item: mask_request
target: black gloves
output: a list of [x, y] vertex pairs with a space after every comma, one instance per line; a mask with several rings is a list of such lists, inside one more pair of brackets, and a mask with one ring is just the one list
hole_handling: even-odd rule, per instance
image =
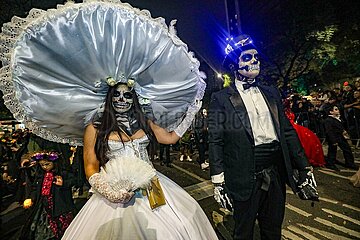
[[316, 188], [317, 187], [316, 182], [314, 176], [312, 172], [312, 168], [310, 167], [300, 171], [295, 170], [293, 175], [297, 188], [297, 194], [300, 198], [304, 200], [319, 201], [319, 196], [317, 191]]

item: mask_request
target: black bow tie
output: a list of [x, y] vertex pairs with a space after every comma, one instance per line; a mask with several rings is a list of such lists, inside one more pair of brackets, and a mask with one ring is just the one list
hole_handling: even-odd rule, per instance
[[243, 83], [242, 85], [244, 90], [246, 90], [252, 87], [257, 87], [258, 85], [259, 84], [255, 81], [251, 83]]

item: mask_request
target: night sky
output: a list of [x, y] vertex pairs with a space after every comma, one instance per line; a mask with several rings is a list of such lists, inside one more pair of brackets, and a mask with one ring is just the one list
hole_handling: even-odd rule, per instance
[[225, 2], [222, 0], [166, 0], [150, 0], [146, 1], [142, 0], [127, 0], [131, 5], [140, 9], [146, 9], [150, 11], [153, 17], [164, 17], [168, 25], [172, 19], [178, 19], [176, 26], [178, 35], [188, 46], [190, 51], [193, 51], [198, 59], [206, 62], [212, 68], [219, 71], [224, 55], [223, 46], [224, 48], [224, 40], [227, 38]]
[[[176, 26], [178, 35], [188, 46], [190, 51], [195, 52], [195, 56], [202, 62], [206, 62], [215, 72], [221, 71], [221, 64], [225, 54], [223, 50], [226, 44], [226, 39], [229, 35], [227, 28], [227, 22], [225, 2], [234, 2], [234, 0], [122, 0], [122, 2], [126, 2], [137, 8], [149, 10], [154, 18], [159, 17], [163, 17], [168, 25], [173, 18], [178, 20]], [[279, 8], [280, 3], [288, 3], [285, 8], [291, 8], [292, 0], [271, 0], [267, 1], [261, 0], [237, 0], [239, 4], [241, 24], [242, 32], [250, 35], [258, 46], [263, 42], [269, 45], [271, 40], [275, 38], [274, 33], [278, 33], [282, 34], [282, 31], [275, 31], [281, 26], [269, 25], [272, 19], [279, 18], [284, 15], [283, 9]], [[304, 12], [298, 12], [302, 15], [311, 12], [306, 10], [309, 3], [317, 2], [319, 7], [314, 13], [316, 18], [317, 12], [323, 12], [328, 6], [333, 5], [337, 10], [337, 15], [341, 22], [346, 22], [346, 18], [353, 22], [354, 17], [350, 18], [359, 6], [359, 0], [340, 1], [336, 0], [306, 0], [302, 1], [296, 1], [304, 5]], [[15, 3], [23, 2], [19, 0], [0, 0], [0, 13], [1, 18], [10, 20]], [[55, 7], [57, 3], [63, 3], [65, 0], [34, 0], [32, 1], [23, 1], [31, 4], [35, 7], [46, 9]], [[75, 2], [83, 2], [80, 0], [75, 0]], [[264, 39], [266, 35], [268, 39]], [[2, 16], [10, 15], [6, 17]]]
[[[224, 58], [224, 48], [226, 44], [226, 39], [229, 35], [227, 28], [227, 22], [225, 2], [234, 2], [234, 0], [122, 0], [122, 2], [126, 2], [137, 8], [149, 10], [154, 18], [159, 17], [163, 17], [168, 25], [173, 18], [178, 20], [176, 26], [178, 35], [188, 46], [190, 51], [195, 52], [195, 56], [202, 62], [206, 62], [213, 70], [217, 72], [221, 71], [221, 64]], [[280, 0], [273, 0], [269, 1], [257, 0], [248, 1], [242, 0], [238, 0], [241, 14], [241, 27], [244, 33], [250, 34], [255, 41], [261, 37], [260, 29], [266, 29], [266, 22], [258, 23], [263, 19], [265, 15], [270, 15]], [[19, 8], [20, 0], [0, 0], [0, 16], [9, 22], [15, 8]], [[58, 4], [64, 3], [64, 0], [35, 0], [31, 1], [22, 1], [27, 4], [31, 3], [33, 7], [44, 9], [53, 8]], [[75, 0], [75, 2], [83, 2], [80, 0]]]

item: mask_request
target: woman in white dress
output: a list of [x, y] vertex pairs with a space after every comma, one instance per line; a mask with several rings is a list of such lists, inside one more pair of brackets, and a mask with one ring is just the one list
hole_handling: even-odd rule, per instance
[[[65, 233], [62, 239], [190, 239], [203, 240], [218, 239], [208, 219], [196, 201], [178, 185], [162, 174], [156, 173], [159, 178], [166, 200], [166, 204], [151, 210], [147, 196], [143, 195], [140, 189], [131, 190], [133, 184], [124, 184], [122, 189], [116, 188], [115, 183], [108, 180], [108, 172], [121, 174], [122, 170], [116, 168], [123, 168], [128, 172], [136, 172], [136, 163], [132, 164], [129, 158], [139, 156], [142, 161], [151, 165], [146, 150], [149, 139], [156, 137], [157, 141], [164, 144], [172, 144], [178, 141], [183, 132], [187, 129], [199, 107], [195, 107], [187, 112], [186, 116], [180, 125], [173, 131], [169, 132], [150, 121], [146, 121], [139, 106], [136, 95], [126, 84], [122, 83], [109, 88], [105, 104], [105, 110], [98, 122], [95, 118], [93, 123], [87, 126], [84, 135], [84, 152], [85, 172], [94, 193], [73, 221]], [[135, 178], [148, 174], [139, 172]]]
[[[118, 0], [85, 0], [81, 3], [68, 2], [50, 10], [32, 9], [26, 18], [13, 17], [11, 22], [4, 24], [0, 36], [0, 58], [3, 66], [0, 70], [0, 89], [4, 95], [5, 103], [16, 119], [22, 122], [36, 134], [51, 141], [84, 146], [85, 172], [92, 186], [93, 195], [68, 228], [63, 238], [75, 240], [84, 239], [217, 239], [216, 235], [209, 221], [196, 201], [175, 183], [155, 171], [149, 160], [145, 149], [148, 142], [156, 138], [158, 142], [167, 144], [176, 142], [189, 126], [199, 107], [196, 102], [202, 99], [205, 89], [204, 75], [199, 70], [199, 62], [177, 35], [173, 20], [168, 27], [164, 18], [152, 18], [149, 11], [135, 8]], [[142, 189], [146, 189], [155, 175], [159, 178], [166, 199], [165, 204], [152, 210], [147, 196], [143, 196]], [[131, 90], [126, 86], [132, 78]], [[84, 134], [84, 118], [86, 128]]]

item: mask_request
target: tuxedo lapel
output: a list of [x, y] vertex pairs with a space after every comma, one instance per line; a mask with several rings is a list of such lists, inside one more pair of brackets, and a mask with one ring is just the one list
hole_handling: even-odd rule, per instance
[[280, 136], [280, 125], [278, 111], [279, 110], [277, 105], [276, 102], [276, 96], [273, 96], [272, 92], [270, 90], [267, 86], [260, 85], [258, 86], [266, 102], [271, 113], [272, 118], [275, 129], [277, 132], [278, 136]]
[[236, 87], [234, 86], [230, 86], [229, 89], [230, 96], [229, 98], [235, 110], [235, 113], [242, 123], [252, 142], [254, 142], [252, 130], [249, 117], [246, 108], [242, 99], [240, 95], [236, 89], [235, 91]]

